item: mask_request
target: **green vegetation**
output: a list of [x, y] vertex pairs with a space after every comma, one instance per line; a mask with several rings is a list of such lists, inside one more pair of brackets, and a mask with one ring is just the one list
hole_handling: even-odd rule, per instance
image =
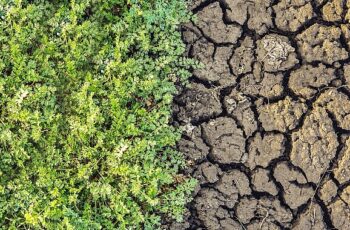
[[0, 0], [0, 197], [0, 229], [158, 229], [162, 216], [170, 216], [179, 220], [195, 183], [192, 179], [179, 179], [178, 171], [185, 165], [182, 156], [172, 148], [180, 135], [179, 131], [170, 126], [172, 96], [176, 91], [174, 82], [185, 80], [189, 75], [188, 68], [195, 66], [195, 62], [181, 57], [185, 49], [178, 28], [179, 24], [188, 20], [190, 16], [183, 0]]

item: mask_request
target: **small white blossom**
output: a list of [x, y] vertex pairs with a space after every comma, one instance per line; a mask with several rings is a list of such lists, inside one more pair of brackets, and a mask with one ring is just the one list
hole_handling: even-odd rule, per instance
[[18, 104], [21, 104], [23, 102], [24, 98], [26, 98], [28, 96], [29, 92], [26, 90], [21, 89], [20, 91], [20, 95], [19, 96], [16, 100], [17, 105]]

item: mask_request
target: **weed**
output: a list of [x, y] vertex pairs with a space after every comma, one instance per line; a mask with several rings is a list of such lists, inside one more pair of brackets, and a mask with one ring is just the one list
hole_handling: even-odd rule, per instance
[[190, 18], [184, 0], [73, 0], [69, 1], [15, 0], [0, 0], [0, 6], [0, 220], [1, 229], [154, 229], [160, 225], [161, 215], [169, 215], [179, 220], [194, 184], [194, 180], [186, 179], [180, 183], [174, 179], [184, 162], [182, 156], [171, 148], [180, 137], [179, 131], [169, 125], [171, 114], [170, 106], [176, 89], [170, 75], [182, 81], [189, 76], [188, 68], [197, 65], [191, 60], [181, 57], [185, 49], [177, 26]]

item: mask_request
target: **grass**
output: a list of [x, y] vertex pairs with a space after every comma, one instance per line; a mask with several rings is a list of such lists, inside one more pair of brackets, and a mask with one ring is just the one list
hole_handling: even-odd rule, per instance
[[0, 229], [159, 229], [162, 215], [180, 220], [186, 203], [195, 184], [193, 179], [185, 178], [178, 183], [179, 170], [186, 165], [181, 154], [173, 148], [181, 133], [169, 124], [173, 94], [176, 92], [175, 83], [186, 79], [189, 75], [188, 69], [196, 65], [193, 61], [182, 57], [185, 48], [178, 30], [179, 24], [188, 21], [190, 17], [184, 0], [30, 0], [0, 0], [0, 203]]

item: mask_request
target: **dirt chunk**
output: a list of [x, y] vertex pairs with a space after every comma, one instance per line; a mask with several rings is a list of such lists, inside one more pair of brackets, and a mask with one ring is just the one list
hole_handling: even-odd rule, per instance
[[199, 11], [197, 15], [198, 19], [196, 25], [202, 30], [205, 35], [211, 39], [216, 43], [231, 43], [235, 44], [241, 35], [242, 31], [241, 27], [236, 25], [226, 25], [223, 20], [223, 13], [219, 3], [215, 2], [206, 7], [200, 11]]
[[266, 192], [274, 196], [275, 196], [278, 194], [278, 190], [276, 186], [273, 181], [269, 178], [269, 171], [265, 169], [259, 168], [258, 168], [253, 172], [252, 177], [252, 187], [255, 191], [260, 192]]
[[301, 27], [315, 15], [313, 12], [313, 8], [309, 0], [283, 0], [273, 7], [275, 11], [276, 15], [275, 22], [276, 20], [276, 25], [280, 30], [295, 32]]
[[307, 203], [308, 201], [314, 194], [312, 187], [305, 185], [307, 182], [306, 178], [301, 173], [296, 170], [289, 167], [286, 162], [280, 162], [275, 168], [273, 174], [276, 180], [282, 185], [283, 189], [283, 196], [286, 202], [290, 208], [295, 209], [299, 208], [302, 205]]
[[248, 20], [248, 28], [255, 31], [259, 34], [265, 34], [269, 28], [273, 26], [272, 18], [271, 17], [272, 11], [271, 4], [271, 0], [257, 0], [253, 1], [237, 0], [222, 0], [227, 9], [226, 10], [227, 18], [229, 22], [235, 22], [242, 25]]
[[219, 99], [218, 93], [212, 90], [206, 88], [200, 84], [192, 84], [190, 88], [186, 89], [180, 96], [177, 100], [179, 104], [179, 111], [177, 115], [179, 120], [185, 122], [195, 122], [215, 116], [221, 113], [222, 111], [221, 105]]
[[331, 82], [333, 80], [336, 78], [335, 74], [335, 70], [331, 68], [327, 68], [324, 64], [320, 64], [316, 67], [309, 65], [304, 65], [300, 68], [292, 72], [290, 75], [288, 86], [294, 93], [306, 99], [308, 99], [314, 96], [319, 92], [318, 89], [322, 87], [328, 86]]
[[282, 156], [285, 149], [284, 142], [285, 144], [285, 137], [281, 134], [268, 134], [264, 135], [258, 132], [255, 136], [248, 141], [248, 159], [246, 164], [250, 169], [254, 169], [256, 166], [267, 167], [272, 160]]
[[239, 88], [242, 93], [256, 97], [274, 98], [282, 95], [284, 89], [282, 84], [283, 80], [283, 74], [279, 73], [272, 73], [262, 72], [260, 63], [255, 63], [254, 66], [253, 73], [245, 75], [240, 82]]
[[198, 180], [200, 184], [213, 183], [217, 182], [219, 180], [220, 176], [222, 173], [221, 169], [216, 165], [213, 164], [209, 162], [205, 162], [201, 164], [200, 164], [197, 169], [195, 173], [194, 172], [194, 177]]
[[210, 60], [212, 60], [212, 56], [213, 56], [215, 51], [215, 47], [214, 44], [208, 41], [204, 38], [202, 38], [194, 42], [192, 52], [191, 54], [195, 59], [204, 64], [209, 63]]
[[350, 208], [349, 201], [347, 202], [342, 199], [338, 198], [335, 202], [329, 205], [330, 214], [333, 225], [338, 229], [343, 230], [350, 229]]
[[332, 64], [337, 61], [344, 60], [348, 58], [348, 54], [345, 48], [340, 42], [341, 30], [339, 27], [331, 26], [325, 26], [318, 24], [314, 24], [296, 37], [299, 49], [299, 51], [306, 62], [320, 61], [328, 64]]
[[265, 71], [270, 72], [284, 71], [290, 69], [296, 65], [299, 61], [296, 57], [295, 48], [290, 45], [290, 41], [287, 37], [275, 34], [268, 34], [261, 39], [257, 41], [257, 53], [258, 57], [257, 58], [260, 63], [263, 63], [263, 67]]
[[276, 199], [272, 199], [264, 198], [259, 199], [244, 197], [240, 201], [236, 209], [237, 218], [244, 224], [250, 223], [253, 218], [258, 220], [261, 223], [264, 218], [264, 222], [270, 223], [274, 223], [276, 222], [285, 227], [289, 227], [290, 222], [293, 218], [292, 213], [288, 210], [281, 206], [280, 201]]
[[249, 97], [245, 96], [237, 90], [233, 90], [229, 95], [225, 97], [224, 101], [224, 105], [228, 113], [235, 117], [235, 118], [242, 127], [246, 136], [249, 137], [257, 130], [257, 123], [255, 119], [254, 113], [251, 107], [252, 106], [252, 102], [251, 102]]
[[334, 198], [335, 197], [336, 197], [338, 189], [337, 185], [331, 180], [327, 180], [321, 187], [319, 191], [319, 195], [322, 200], [325, 204], [329, 204]]
[[322, 16], [325, 21], [328, 21], [333, 22], [342, 20], [342, 16], [344, 7], [344, 0], [331, 0], [323, 6], [322, 11]]
[[254, 57], [254, 43], [251, 37], [245, 37], [245, 38], [241, 44], [237, 49], [235, 49], [234, 53], [230, 61], [230, 65], [234, 74], [237, 76], [241, 74], [244, 74], [252, 71], [252, 65], [255, 58]]
[[193, 72], [193, 75], [202, 80], [210, 82], [216, 82], [220, 84], [227, 84], [229, 83], [234, 84], [236, 81], [236, 77], [231, 74], [229, 65], [227, 63], [232, 53], [232, 47], [229, 46], [225, 47], [218, 47], [215, 49], [213, 44], [207, 41], [206, 39], [202, 38], [196, 42], [193, 46], [192, 53], [193, 57], [200, 61], [205, 67], [197, 69]]
[[240, 230], [244, 230], [241, 226], [239, 222], [235, 221], [236, 220], [225, 218], [227, 219], [220, 220], [220, 228], [221, 226], [220, 230], [233, 230], [231, 229]]
[[231, 219], [231, 215], [226, 209], [222, 208], [227, 203], [223, 195], [214, 189], [210, 188], [203, 188], [199, 193], [195, 200], [194, 206], [198, 214], [198, 218], [202, 221], [206, 229], [215, 230], [219, 230], [224, 229], [220, 227], [220, 223], [226, 220], [230, 223], [232, 223]]
[[339, 144], [333, 126], [332, 121], [329, 117], [325, 109], [316, 107], [306, 118], [303, 125], [299, 131], [292, 133], [292, 149], [290, 158], [292, 163], [302, 169], [305, 173], [309, 182], [319, 183], [321, 176], [327, 169], [331, 161], [335, 156], [337, 148]]
[[212, 148], [210, 155], [213, 159], [219, 163], [227, 164], [230, 163], [238, 163], [244, 161], [245, 153], [245, 139], [243, 136], [243, 131], [237, 127], [236, 121], [231, 118], [225, 117], [221, 117], [203, 124], [203, 135], [208, 143]]
[[349, 90], [350, 88], [350, 64], [345, 64], [347, 65], [344, 65], [343, 69], [346, 86], [348, 87]]
[[344, 189], [340, 195], [341, 199], [348, 205], [350, 205], [350, 185], [348, 186]]
[[225, 172], [215, 186], [215, 188], [203, 188], [195, 199], [194, 205], [198, 214], [199, 219], [201, 220], [207, 229], [221, 229], [239, 229], [238, 227], [240, 226], [238, 222], [234, 220], [233, 215], [227, 211], [227, 208], [232, 209], [238, 201], [239, 196], [249, 195], [251, 194], [251, 190], [249, 186], [249, 180], [247, 176], [242, 172], [238, 170], [233, 170], [231, 171]]
[[244, 25], [248, 18], [248, 10], [249, 4], [247, 4], [246, 0], [224, 0], [221, 2], [223, 2], [226, 8], [227, 9], [225, 9], [228, 21], [233, 22], [239, 23], [240, 25]]
[[271, 14], [272, 14], [271, 2], [273, 2], [270, 0], [256, 0], [254, 1], [246, 2], [246, 5], [248, 2], [248, 14], [249, 12], [248, 28], [255, 31], [260, 35], [266, 33], [268, 29], [272, 27], [273, 25]]
[[203, 37], [199, 29], [191, 22], [185, 24], [181, 27], [182, 31], [182, 37], [184, 42], [189, 45], [189, 44], [193, 44], [201, 38]]
[[193, 162], [199, 162], [203, 160], [209, 153], [209, 147], [206, 145], [201, 137], [201, 128], [199, 127], [191, 127], [189, 131], [188, 130], [187, 138], [182, 138], [178, 143], [178, 147], [179, 151], [183, 153], [187, 159], [188, 159]]
[[339, 92], [335, 89], [330, 89], [321, 94], [316, 103], [318, 106], [323, 107], [330, 111], [335, 118], [339, 127], [344, 128], [342, 129], [350, 130], [350, 101], [348, 97], [344, 94]]
[[294, 230], [327, 230], [327, 226], [324, 222], [323, 219], [323, 212], [320, 206], [315, 202], [311, 202], [311, 203], [307, 209], [300, 216], [292, 228]]
[[346, 0], [346, 5], [347, 11], [345, 15], [345, 19], [347, 23], [348, 22], [350, 21], [350, 1], [348, 0]]
[[307, 106], [300, 102], [292, 100], [288, 95], [286, 98], [275, 103], [267, 104], [258, 107], [259, 116], [259, 120], [260, 120], [265, 131], [276, 131], [285, 132], [289, 130], [293, 130], [298, 124], [301, 117], [307, 110]]
[[236, 200], [236, 199], [231, 200], [233, 199], [232, 198], [237, 196], [238, 195], [242, 196], [251, 194], [251, 190], [249, 186], [250, 185], [248, 177], [242, 172], [238, 170], [231, 170], [233, 171], [225, 172], [216, 187], [229, 202], [226, 203], [227, 207], [232, 208], [234, 207]]
[[252, 221], [251, 223], [247, 225], [246, 230], [280, 230], [281, 228], [277, 225], [271, 222], [267, 222], [263, 221], [259, 222], [260, 221]]
[[334, 170], [334, 175], [337, 180], [342, 184], [350, 181], [350, 138], [348, 138], [342, 151], [340, 155], [339, 161], [338, 161], [336, 166]]

